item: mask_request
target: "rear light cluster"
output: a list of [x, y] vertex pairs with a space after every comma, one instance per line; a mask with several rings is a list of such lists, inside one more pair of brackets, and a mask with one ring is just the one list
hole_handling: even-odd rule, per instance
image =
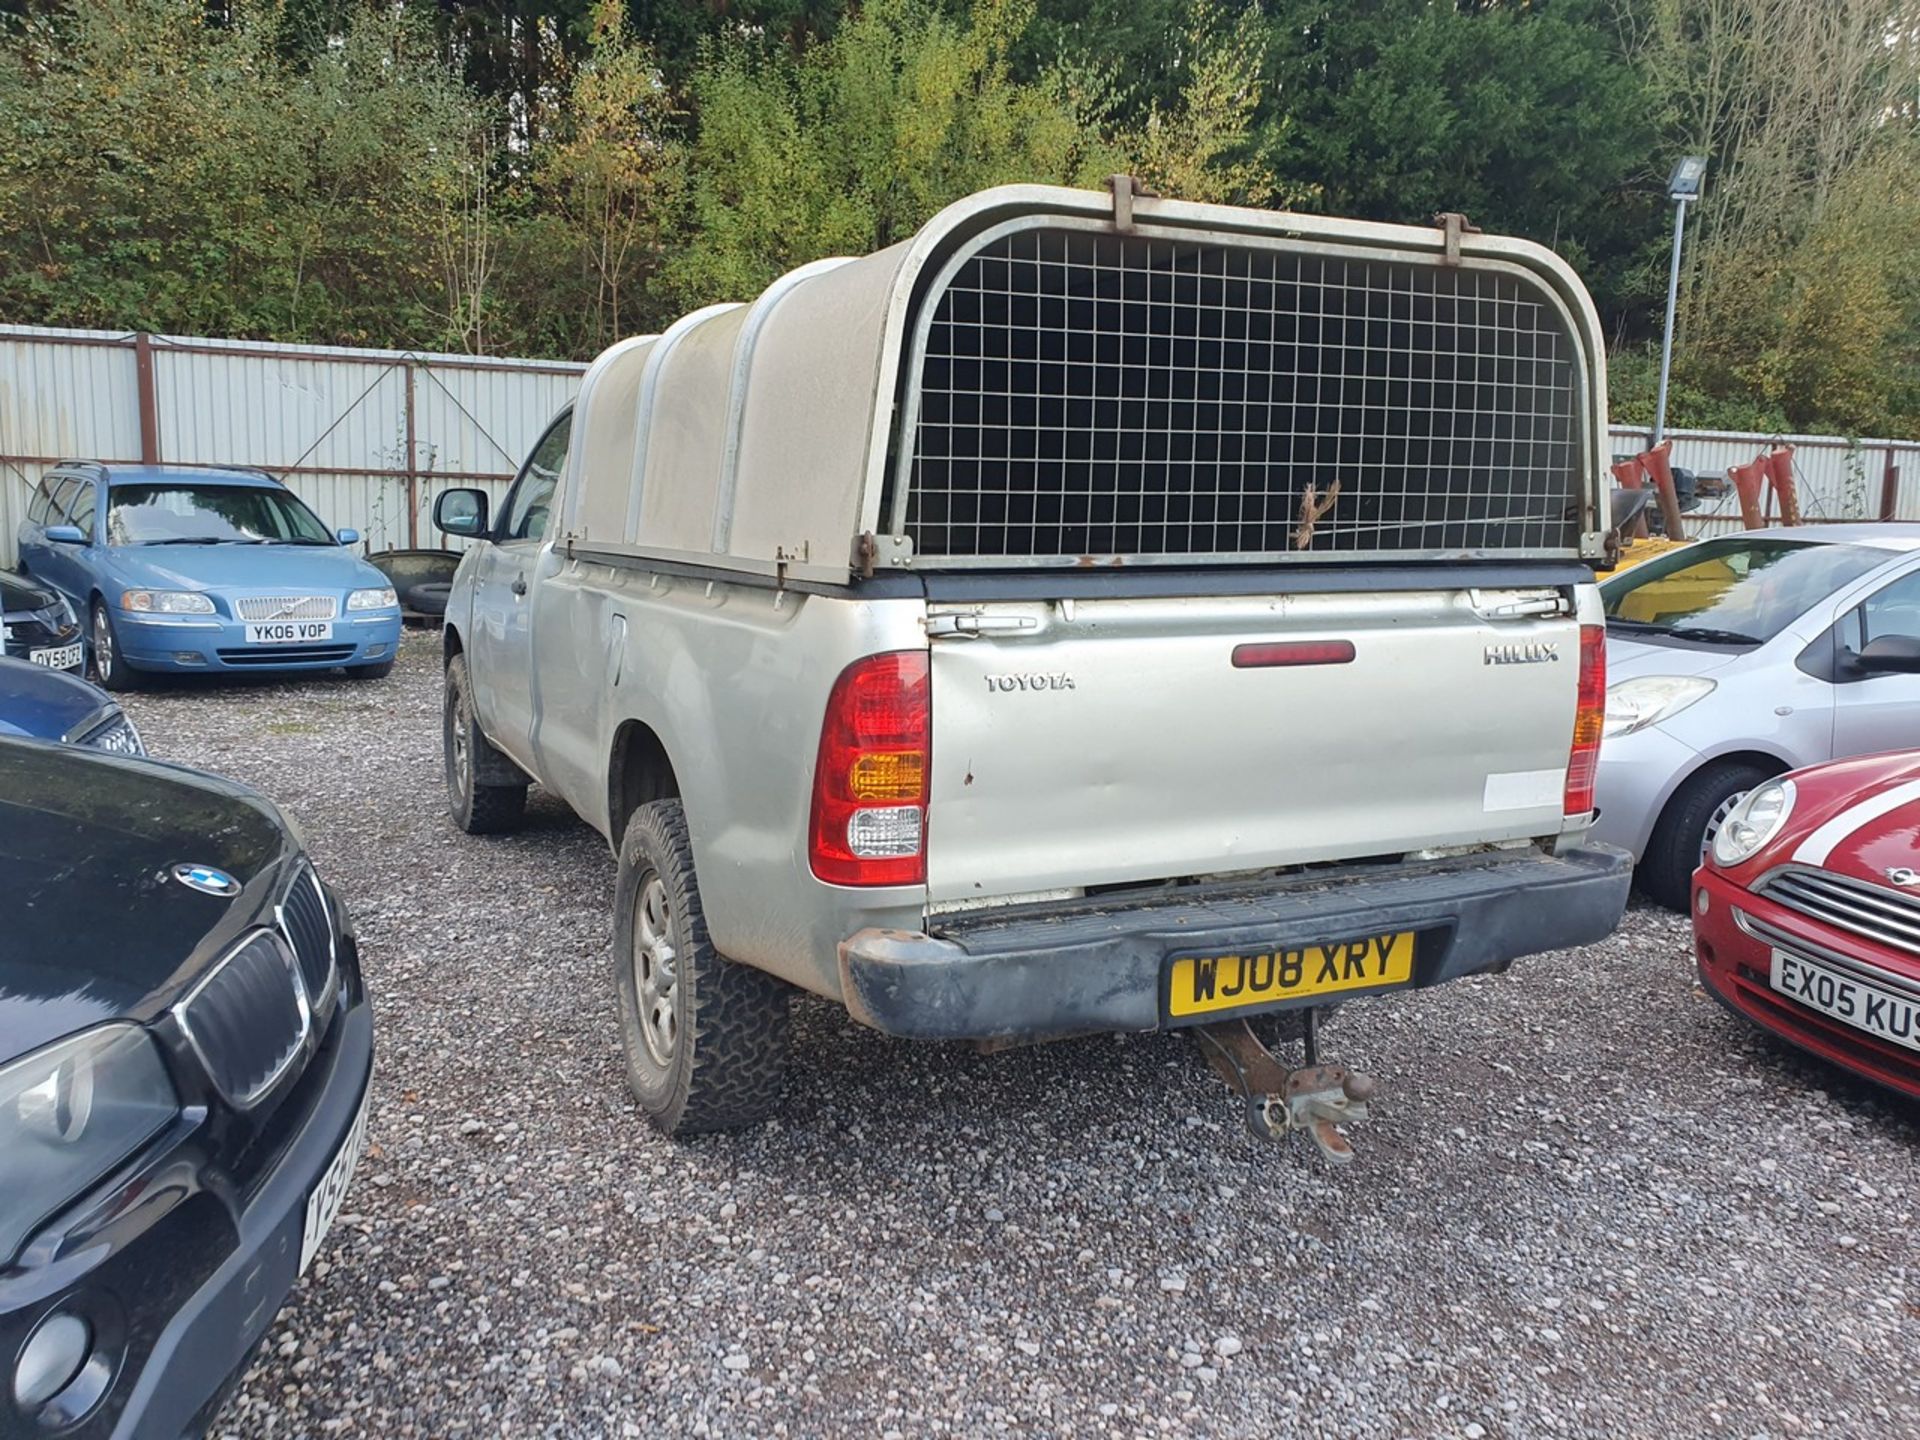
[[826, 883], [854, 886], [923, 884], [926, 873], [925, 845], [930, 761], [930, 679], [926, 651], [899, 651], [867, 657], [849, 666], [835, 681], [826, 707], [815, 771], [808, 851], [813, 874]]
[[1590, 624], [1580, 628], [1580, 662], [1576, 710], [1565, 783], [1563, 813], [1569, 817], [1586, 815], [1593, 811], [1597, 768], [1606, 708], [1606, 670], [1605, 627]]

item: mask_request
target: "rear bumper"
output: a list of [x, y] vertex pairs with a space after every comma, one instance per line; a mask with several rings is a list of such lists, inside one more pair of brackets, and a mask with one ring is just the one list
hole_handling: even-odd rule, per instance
[[331, 634], [323, 641], [293, 644], [247, 644], [244, 623], [219, 617], [162, 617], [115, 610], [116, 635], [123, 659], [137, 670], [193, 672], [310, 670], [386, 662], [394, 658], [401, 630], [401, 616], [397, 609], [369, 614], [344, 614], [330, 622]]
[[[1195, 1021], [1172, 1021], [1165, 1012], [1166, 970], [1176, 954], [1320, 946], [1388, 931], [1416, 932], [1413, 986], [1424, 987], [1499, 968], [1520, 956], [1598, 941], [1613, 931], [1625, 907], [1631, 859], [1619, 850], [1594, 845], [1552, 858], [1535, 853], [1483, 855], [1387, 869], [1353, 868], [1288, 877], [1262, 885], [1135, 892], [1102, 896], [1086, 902], [953, 917], [930, 933], [865, 929], [842, 943], [839, 952], [843, 997], [854, 1018], [893, 1035], [932, 1039], [1016, 1039], [1101, 1031], [1152, 1030]], [[1307, 999], [1268, 1004], [1241, 1014], [1317, 1003]]]

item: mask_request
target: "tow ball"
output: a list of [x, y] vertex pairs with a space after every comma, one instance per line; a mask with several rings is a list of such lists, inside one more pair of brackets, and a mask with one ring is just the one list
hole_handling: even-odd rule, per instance
[[1316, 1009], [1304, 1011], [1304, 1066], [1292, 1069], [1260, 1041], [1245, 1018], [1197, 1027], [1194, 1033], [1207, 1059], [1231, 1090], [1244, 1101], [1247, 1127], [1255, 1137], [1278, 1141], [1293, 1133], [1304, 1132], [1332, 1163], [1347, 1163], [1353, 1158], [1353, 1146], [1335, 1127], [1369, 1119], [1368, 1104], [1377, 1088], [1370, 1077], [1337, 1064], [1322, 1064], [1319, 1059]]

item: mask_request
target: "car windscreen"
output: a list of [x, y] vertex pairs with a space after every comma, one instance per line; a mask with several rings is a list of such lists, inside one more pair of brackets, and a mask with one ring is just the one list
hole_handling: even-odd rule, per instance
[[285, 491], [251, 486], [196, 485], [189, 483], [134, 483], [111, 487], [107, 525], [108, 543], [119, 545], [163, 544], [278, 543], [329, 545], [336, 543], [322, 522], [299, 500]]
[[1698, 542], [1608, 580], [1601, 591], [1610, 630], [1631, 635], [1667, 636], [1716, 644], [1739, 645], [1762, 643], [1841, 587], [1889, 560], [1889, 552], [1874, 547], [1773, 538], [1732, 537]]

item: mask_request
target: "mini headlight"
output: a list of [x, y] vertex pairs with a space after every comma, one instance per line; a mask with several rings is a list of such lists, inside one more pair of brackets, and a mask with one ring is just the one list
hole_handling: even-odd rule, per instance
[[1699, 677], [1683, 676], [1645, 676], [1620, 681], [1608, 690], [1603, 738], [1616, 738], [1631, 734], [1678, 713], [1712, 692], [1717, 682]]
[[215, 610], [212, 599], [200, 592], [129, 589], [122, 594], [121, 607], [130, 612], [177, 614], [213, 614]]
[[392, 608], [397, 606], [397, 596], [392, 587], [376, 587], [354, 590], [348, 597], [347, 606], [348, 610], [366, 610]]
[[178, 1100], [156, 1046], [140, 1026], [115, 1023], [54, 1043], [0, 1069], [0, 1187], [0, 1265], [10, 1259], [34, 1226], [82, 1194], [178, 1113]]
[[1767, 781], [1748, 792], [1727, 816], [1714, 836], [1711, 847], [1712, 860], [1721, 867], [1736, 866], [1751, 858], [1775, 838], [1791, 814], [1796, 798], [1796, 788], [1791, 780]]

